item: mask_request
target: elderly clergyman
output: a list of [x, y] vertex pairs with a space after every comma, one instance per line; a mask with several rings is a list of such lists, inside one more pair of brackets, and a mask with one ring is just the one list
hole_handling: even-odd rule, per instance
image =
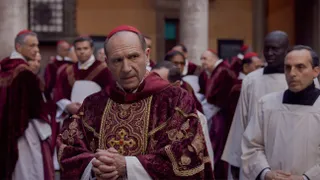
[[115, 179], [119, 177], [131, 179], [214, 179], [209, 156], [206, 147], [204, 137], [198, 116], [194, 100], [188, 92], [164, 80], [155, 73], [148, 73], [146, 68], [150, 52], [141, 33], [136, 28], [129, 26], [120, 26], [110, 32], [105, 42], [106, 61], [114, 79], [114, 84], [101, 91], [86, 98], [79, 111], [71, 120], [66, 123], [58, 140], [59, 150], [59, 156], [62, 172], [62, 179], [89, 179], [95, 176], [98, 179]]

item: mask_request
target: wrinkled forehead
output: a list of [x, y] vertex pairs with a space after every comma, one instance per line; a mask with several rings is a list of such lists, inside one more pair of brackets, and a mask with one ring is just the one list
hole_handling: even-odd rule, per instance
[[33, 35], [27, 35], [24, 40], [25, 43], [30, 44], [34, 43], [38, 43], [38, 39], [37, 36]]
[[178, 54], [174, 55], [171, 59], [171, 61], [178, 62], [185, 62], [184, 57], [182, 55]]
[[129, 53], [133, 51], [142, 51], [141, 43], [137, 34], [130, 32], [119, 32], [115, 34], [107, 41], [106, 48], [107, 51], [109, 56], [116, 55], [123, 55], [127, 53]]
[[285, 63], [300, 63], [298, 64], [304, 63], [302, 64], [310, 62], [312, 63], [312, 57], [309, 51], [304, 49], [300, 50], [294, 50], [288, 53], [285, 58]]
[[258, 58], [260, 57], [254, 56], [250, 58], [252, 59], [250, 60], [257, 62], [262, 62], [262, 59]]
[[270, 36], [266, 37], [265, 41], [264, 42], [264, 46], [267, 47], [275, 47], [279, 48], [281, 47], [285, 48], [286, 44], [286, 40], [285, 37], [279, 36], [273, 35], [275, 36]]
[[61, 42], [63, 43], [59, 44], [59, 47], [65, 49], [67, 49], [71, 46], [66, 42]]
[[180, 53], [184, 53], [182, 47], [177, 45], [178, 46], [174, 46], [172, 49], [172, 50], [182, 52]]
[[203, 51], [202, 57], [204, 57], [208, 59], [215, 56], [216, 55], [212, 55], [214, 54], [209, 51], [205, 51], [204, 53]]
[[104, 48], [101, 48], [97, 51], [100, 53], [104, 53]]
[[78, 48], [88, 47], [91, 47], [91, 45], [89, 41], [85, 40], [84, 41], [80, 41], [76, 43], [75, 42], [75, 46], [76, 50]]

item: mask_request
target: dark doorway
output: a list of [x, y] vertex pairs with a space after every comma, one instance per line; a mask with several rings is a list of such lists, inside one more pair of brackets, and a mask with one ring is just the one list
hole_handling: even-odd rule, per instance
[[310, 46], [313, 48], [317, 48], [318, 45], [317, 45], [315, 40], [318, 33], [316, 28], [318, 23], [317, 20], [317, 16], [315, 12], [316, 10], [315, 8], [318, 2], [317, 1], [319, 0], [307, 0], [309, 1], [301, 0], [295, 0], [295, 36], [296, 41], [295, 44], [301, 44]]
[[164, 34], [165, 32], [164, 38], [165, 36], [165, 53], [166, 53], [171, 50], [174, 46], [180, 42], [179, 35], [179, 19], [165, 19], [165, 29]]

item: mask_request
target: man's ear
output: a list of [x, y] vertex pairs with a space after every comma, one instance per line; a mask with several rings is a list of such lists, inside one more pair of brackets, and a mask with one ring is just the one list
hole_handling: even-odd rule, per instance
[[15, 44], [15, 48], [17, 52], [21, 52], [21, 44], [17, 43]]
[[147, 63], [149, 63], [150, 57], [150, 52], [151, 54], [150, 48], [146, 48], [145, 53], [147, 59]]
[[313, 74], [314, 72], [313, 77], [316, 78], [319, 76], [320, 71], [320, 67], [319, 66], [315, 66], [313, 69]]

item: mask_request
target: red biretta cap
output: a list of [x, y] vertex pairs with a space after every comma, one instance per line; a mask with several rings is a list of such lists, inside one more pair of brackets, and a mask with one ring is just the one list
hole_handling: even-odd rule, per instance
[[108, 40], [110, 38], [115, 34], [121, 31], [127, 31], [132, 32], [137, 34], [141, 34], [141, 32], [136, 28], [132, 26], [126, 25], [123, 25], [119, 26], [113, 29], [107, 36]]
[[254, 52], [250, 52], [245, 54], [243, 59], [249, 59], [253, 57], [258, 57], [258, 54]]

